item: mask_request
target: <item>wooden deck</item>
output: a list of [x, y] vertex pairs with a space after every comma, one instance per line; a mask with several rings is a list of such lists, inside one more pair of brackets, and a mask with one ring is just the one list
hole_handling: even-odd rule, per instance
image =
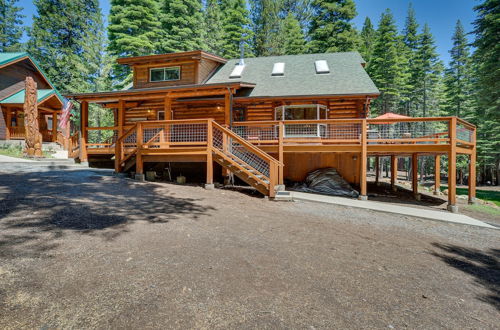
[[[370, 119], [347, 119], [325, 120], [236, 122], [230, 128], [221, 126], [211, 119], [149, 121], [139, 122], [132, 126], [118, 127], [87, 128], [80, 144], [84, 143], [85, 148], [81, 148], [80, 157], [85, 159], [90, 155], [101, 155], [106, 154], [115, 156], [116, 171], [123, 171], [133, 159], [137, 174], [142, 172], [142, 162], [173, 161], [180, 159], [187, 161], [217, 161], [233, 170], [235, 169], [248, 175], [242, 167], [243, 162], [264, 179], [260, 183], [268, 188], [261, 191], [272, 191], [271, 182], [283, 184], [283, 162], [285, 153], [354, 153], [360, 155], [360, 185], [361, 195], [366, 195], [366, 179], [367, 157], [372, 156], [392, 156], [392, 165], [396, 157], [412, 156], [414, 160], [420, 155], [434, 155], [438, 162], [441, 155], [447, 155], [449, 159], [449, 176], [454, 177], [456, 173], [456, 154], [469, 155], [471, 176], [475, 174], [476, 129], [474, 125], [455, 117], [387, 119], [382, 120]], [[450, 181], [450, 200], [454, 200], [453, 180]], [[475, 197], [475, 188], [472, 182], [470, 198]], [[272, 177], [270, 167], [274, 167], [277, 177]]]

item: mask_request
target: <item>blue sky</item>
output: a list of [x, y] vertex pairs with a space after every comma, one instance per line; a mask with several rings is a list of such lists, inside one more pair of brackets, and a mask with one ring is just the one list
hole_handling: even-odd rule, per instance
[[[396, 21], [400, 30], [403, 28], [405, 20], [408, 4], [412, 2], [418, 20], [421, 25], [428, 23], [436, 40], [437, 50], [443, 61], [447, 64], [449, 60], [449, 54], [448, 52], [452, 45], [451, 38], [455, 25], [457, 19], [460, 19], [464, 25], [467, 32], [472, 31], [472, 24], [475, 19], [475, 13], [472, 8], [480, 2], [477, 0], [371, 0], [356, 0], [358, 15], [353, 21], [360, 30], [366, 17], [369, 17], [376, 26], [381, 14], [386, 8], [390, 8], [394, 15]], [[25, 24], [30, 26], [35, 9], [32, 0], [20, 0], [19, 3], [24, 9], [24, 15], [26, 15]], [[104, 13], [107, 18], [110, 6], [108, 0], [99, 0]]]

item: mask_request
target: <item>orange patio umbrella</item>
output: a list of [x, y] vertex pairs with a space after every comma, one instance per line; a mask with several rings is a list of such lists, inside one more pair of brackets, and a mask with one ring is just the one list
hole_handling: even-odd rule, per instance
[[[410, 117], [403, 115], [397, 114], [390, 112], [388, 112], [384, 114], [374, 118], [375, 119], [379, 120], [380, 119], [397, 119], [410, 118]], [[382, 122], [378, 124], [392, 124], [395, 122]]]

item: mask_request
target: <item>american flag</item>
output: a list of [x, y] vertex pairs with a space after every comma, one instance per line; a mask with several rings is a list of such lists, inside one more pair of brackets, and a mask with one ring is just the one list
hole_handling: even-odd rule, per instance
[[64, 104], [63, 104], [61, 116], [59, 122], [59, 128], [64, 129], [67, 127], [71, 113], [71, 109], [73, 108], [73, 103], [68, 100], [69, 99], [64, 99]]

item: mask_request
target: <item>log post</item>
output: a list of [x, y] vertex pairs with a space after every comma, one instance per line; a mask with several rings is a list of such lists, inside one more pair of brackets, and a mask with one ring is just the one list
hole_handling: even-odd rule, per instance
[[435, 195], [439, 195], [440, 193], [440, 188], [441, 184], [440, 179], [440, 155], [435, 155], [435, 169], [434, 167], [435, 173], [434, 172], [435, 180], [434, 190], [433, 194]]
[[456, 117], [451, 117], [449, 124], [449, 128], [450, 146], [448, 154], [448, 211], [455, 213], [459, 211], [456, 205], [456, 141]]
[[[278, 156], [278, 160], [283, 164], [284, 164], [284, 148], [283, 144], [284, 142], [284, 124], [281, 120], [279, 123], [279, 137]], [[279, 167], [278, 172], [278, 184], [283, 186], [284, 182], [284, 169], [283, 165]]]
[[5, 138], [6, 140], [10, 140], [10, 133], [12, 121], [12, 112], [10, 108], [6, 108], [6, 133]]
[[419, 199], [418, 186], [418, 155], [419, 154], [416, 153], [412, 154], [412, 167], [411, 165], [412, 173], [412, 188], [414, 197], [418, 200]]
[[120, 99], [118, 103], [118, 137], [120, 137], [123, 135], [124, 131], [125, 115], [125, 101], [122, 99]]
[[229, 126], [231, 125], [231, 99], [229, 91], [225, 93], [225, 99], [224, 97], [225, 102], [224, 109], [224, 125]]
[[[476, 202], [476, 147], [476, 131], [474, 128], [472, 139], [472, 141], [474, 144], [471, 155], [470, 154], [469, 168], [468, 191], [468, 200], [469, 204], [475, 204]], [[497, 179], [498, 181], [498, 176]]]
[[361, 134], [361, 139], [360, 168], [360, 194], [359, 199], [363, 200], [367, 200], [367, 171], [366, 173], [367, 167], [367, 122], [364, 118], [361, 123], [362, 127]]
[[380, 165], [380, 160], [379, 156], [375, 156], [375, 182], [378, 187], [379, 183], [379, 179]]
[[143, 135], [143, 127], [141, 122], [137, 122], [137, 127], [136, 136], [137, 140], [136, 161], [136, 174], [142, 175], [143, 173], [143, 160], [142, 155]]
[[80, 145], [80, 157], [79, 157], [81, 162], [87, 162], [88, 160], [87, 155], [88, 127], [88, 102], [86, 101], [82, 101], [81, 104], [81, 124]]
[[391, 155], [391, 187], [393, 191], [397, 191], [396, 184], [397, 184], [398, 168], [398, 157], [397, 159], [396, 155]]
[[58, 121], [57, 114], [55, 111], [52, 115], [52, 142], [57, 142], [57, 129]]
[[37, 85], [32, 77], [27, 77], [25, 81], [25, 91], [24, 112], [25, 134], [25, 144], [26, 142], [25, 153], [31, 157], [42, 157], [42, 136], [39, 129], [37, 95]]
[[213, 184], [213, 124], [212, 120], [208, 120], [207, 125], [207, 162], [206, 167], [207, 165], [206, 172], [206, 183], [205, 187], [206, 189], [210, 189], [214, 187]]

